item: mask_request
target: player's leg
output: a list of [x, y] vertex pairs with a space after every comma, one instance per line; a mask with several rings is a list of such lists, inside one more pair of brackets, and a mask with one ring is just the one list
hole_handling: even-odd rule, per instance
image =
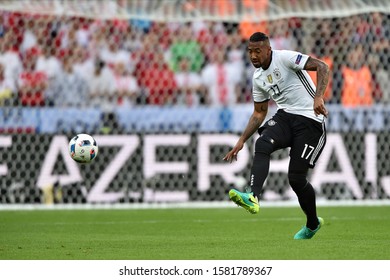
[[260, 198], [262, 191], [263, 186], [269, 172], [270, 161], [271, 155], [277, 148], [274, 137], [269, 136], [266, 131], [260, 135], [256, 142], [255, 147], [255, 151], [251, 169], [250, 187], [255, 197]]
[[271, 155], [274, 151], [285, 148], [290, 146], [292, 142], [292, 138], [289, 115], [282, 111], [278, 111], [275, 116], [264, 124], [265, 125], [258, 130], [260, 135], [255, 144], [255, 151], [251, 169], [250, 187], [255, 197], [259, 199], [262, 193], [263, 185], [268, 175]]
[[229, 190], [229, 196], [231, 200], [251, 213], [256, 214], [259, 210], [259, 203], [258, 203], [263, 185], [269, 171], [270, 155], [274, 151], [275, 147], [274, 143], [275, 143], [274, 139], [267, 135], [261, 133], [261, 136], [257, 139], [255, 147], [255, 153], [252, 167], [251, 171], [250, 184], [251, 192], [249, 193], [241, 192], [235, 189]]
[[297, 195], [300, 206], [305, 214], [307, 219], [306, 226], [314, 231], [318, 226], [318, 220], [316, 208], [316, 197], [315, 192], [313, 187], [307, 179], [307, 175], [309, 167], [307, 163], [303, 161], [291, 159], [289, 166], [288, 175], [289, 183], [293, 190]]
[[277, 113], [277, 114], [262, 127], [259, 130], [260, 137], [256, 140], [254, 157], [251, 170], [250, 185], [251, 192], [249, 193], [241, 192], [237, 190], [233, 189], [228, 192], [231, 200], [251, 213], [257, 213], [259, 210], [259, 202], [262, 191], [263, 185], [269, 173], [270, 156], [275, 150], [287, 147], [290, 143], [290, 135], [288, 125], [288, 121]]
[[303, 119], [303, 122], [294, 126], [295, 136], [290, 152], [290, 161], [288, 175], [290, 185], [296, 194], [300, 205], [307, 218], [306, 226], [299, 231], [294, 238], [297, 239], [309, 239], [320, 229], [323, 219], [317, 216], [316, 203], [316, 196], [313, 186], [307, 180], [308, 169], [314, 167], [316, 161], [321, 153], [326, 141], [325, 128], [321, 124], [311, 120]]

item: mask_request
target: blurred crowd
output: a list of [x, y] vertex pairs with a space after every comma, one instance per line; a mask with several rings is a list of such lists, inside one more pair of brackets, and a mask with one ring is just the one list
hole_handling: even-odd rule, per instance
[[273, 49], [289, 49], [309, 54], [327, 62], [332, 71], [330, 83], [325, 95], [326, 102], [340, 104], [348, 107], [369, 106], [377, 103], [390, 104], [390, 73], [389, 68], [390, 18], [388, 14], [374, 13], [338, 18], [291, 18], [255, 23], [248, 22], [234, 23], [198, 21], [187, 23], [154, 22], [145, 20], [105, 20], [70, 17], [46, 16], [5, 12], [0, 12], [0, 106], [55, 107], [94, 107], [109, 111], [120, 106], [129, 107], [141, 105], [216, 106], [230, 106], [241, 103], [251, 103], [251, 80], [254, 69], [246, 54], [247, 39], [253, 31], [261, 31], [269, 34]]

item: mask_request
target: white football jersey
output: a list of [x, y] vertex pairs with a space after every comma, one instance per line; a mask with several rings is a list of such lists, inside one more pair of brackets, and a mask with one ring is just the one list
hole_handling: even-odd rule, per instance
[[272, 58], [270, 66], [265, 71], [261, 68], [257, 68], [253, 75], [253, 98], [255, 102], [263, 102], [272, 98], [279, 108], [289, 113], [301, 115], [315, 120], [321, 123], [325, 117], [321, 115], [316, 116], [313, 109], [313, 105], [316, 88], [313, 82], [307, 72], [303, 68], [309, 57], [309, 56], [298, 52], [286, 50], [272, 50]]

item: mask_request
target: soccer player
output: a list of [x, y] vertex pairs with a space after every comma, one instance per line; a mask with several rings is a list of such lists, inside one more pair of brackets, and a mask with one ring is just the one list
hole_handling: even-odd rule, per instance
[[[245, 143], [257, 130], [260, 136], [255, 143], [255, 152], [251, 172], [250, 183], [251, 193], [244, 193], [232, 188], [228, 193], [231, 200], [251, 213], [255, 214], [259, 212], [259, 201], [263, 185], [269, 171], [270, 155], [277, 150], [290, 147], [290, 160], [288, 170], [288, 179], [290, 185], [298, 197], [299, 203], [307, 219], [306, 225], [294, 235], [294, 239], [311, 239], [323, 224], [324, 220], [317, 216], [315, 192], [307, 177], [309, 168], [313, 168], [324, 147], [326, 140], [326, 133], [324, 119], [328, 114], [324, 104], [323, 95], [328, 83], [329, 67], [322, 61], [298, 52], [287, 50], [272, 50], [268, 36], [260, 32], [256, 32], [249, 39], [247, 50], [251, 62], [256, 69], [253, 75], [253, 90], [254, 110], [243, 133], [234, 147], [226, 155], [223, 159], [229, 162], [237, 159], [237, 154], [243, 147]], [[268, 111], [268, 102], [272, 98], [278, 107], [277, 113], [262, 126]], [[306, 71], [317, 71], [317, 88]]]

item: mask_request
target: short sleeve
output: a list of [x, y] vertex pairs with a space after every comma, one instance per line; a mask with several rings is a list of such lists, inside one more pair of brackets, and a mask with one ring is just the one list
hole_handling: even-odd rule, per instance
[[265, 91], [261, 89], [261, 88], [257, 83], [256, 79], [254, 77], [252, 80], [252, 94], [254, 102], [263, 102], [269, 100], [270, 98], [269, 94]]
[[293, 51], [285, 50], [281, 52], [282, 54], [282, 63], [287, 67], [296, 71], [301, 70], [303, 70], [306, 63], [309, 58], [309, 56], [308, 55]]

